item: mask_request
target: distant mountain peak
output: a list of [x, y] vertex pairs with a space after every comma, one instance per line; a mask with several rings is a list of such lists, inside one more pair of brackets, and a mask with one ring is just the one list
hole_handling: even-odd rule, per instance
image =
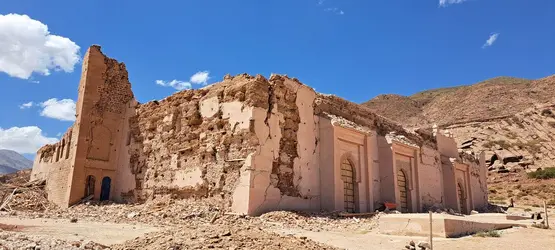
[[5, 149], [0, 149], [0, 174], [12, 173], [20, 170], [32, 168], [33, 162], [22, 155], [14, 151]]

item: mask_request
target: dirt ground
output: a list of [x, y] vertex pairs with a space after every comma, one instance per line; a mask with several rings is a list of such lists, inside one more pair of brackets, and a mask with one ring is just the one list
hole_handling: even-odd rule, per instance
[[[352, 249], [374, 249], [379, 250], [402, 249], [412, 240], [416, 242], [429, 240], [424, 237], [384, 235], [378, 232], [377, 225], [380, 215], [369, 218], [348, 218], [329, 215], [282, 212], [273, 212], [257, 217], [248, 217], [236, 215], [222, 215], [213, 221], [214, 216], [208, 216], [205, 221], [201, 215], [194, 217], [188, 217], [184, 221], [162, 215], [158, 221], [133, 211], [135, 207], [131, 206], [122, 214], [121, 205], [108, 205], [103, 206], [81, 205], [74, 211], [87, 215], [71, 223], [74, 214], [68, 212], [42, 213], [46, 217], [56, 218], [38, 218], [36, 213], [19, 213], [15, 216], [0, 217], [0, 249], [38, 249], [30, 247], [40, 246], [40, 249]], [[533, 228], [512, 228], [505, 230], [500, 230], [500, 238], [484, 238], [469, 236], [454, 239], [434, 238], [434, 249], [485, 249], [491, 250], [520, 249], [529, 250], [554, 249], [555, 243], [555, 230], [549, 230]], [[549, 223], [554, 227], [555, 223]]]
[[38, 219], [10, 217], [1, 217], [0, 224], [8, 225], [12, 226], [11, 230], [23, 233], [31, 236], [50, 237], [68, 241], [93, 241], [105, 245], [120, 244], [132, 239], [143, 236], [144, 234], [161, 230], [155, 227], [146, 225], [132, 225], [119, 223], [112, 223], [88, 221], [79, 221], [72, 223], [67, 220], [58, 219], [36, 218]]
[[[454, 239], [438, 238], [434, 238], [434, 249], [477, 249], [500, 250], [512, 249], [527, 250], [550, 250], [554, 249], [555, 243], [555, 230], [549, 230], [530, 228], [514, 228], [500, 231], [501, 237], [497, 238], [485, 238], [469, 236]], [[371, 249], [380, 250], [403, 249], [412, 240], [416, 242], [429, 240], [424, 237], [382, 235], [375, 231], [367, 232], [333, 232], [327, 231], [315, 232], [297, 229], [282, 229], [277, 231], [283, 234], [291, 234], [299, 237], [303, 236], [309, 239], [329, 245], [344, 249], [355, 250]]]
[[[366, 217], [353, 218], [337, 213], [301, 213], [278, 211], [255, 217], [234, 214], [221, 207], [222, 201], [215, 198], [182, 200], [174, 199], [169, 196], [158, 197], [143, 204], [119, 204], [108, 202], [88, 202], [65, 209], [60, 209], [49, 205], [40, 187], [28, 187], [25, 191], [15, 195], [4, 211], [0, 211], [0, 250], [11, 249], [47, 250], [52, 249], [110, 249], [119, 250], [142, 249], [163, 250], [200, 249], [249, 249], [253, 250], [282, 249], [306, 250], [327, 249], [403, 249], [412, 240], [416, 242], [428, 240], [423, 237], [379, 235], [378, 224], [381, 213]], [[555, 230], [549, 230], [533, 228], [514, 228], [500, 231], [500, 238], [482, 238], [470, 236], [454, 239], [434, 238], [434, 249], [486, 249], [490, 250], [523, 249], [555, 249]], [[540, 212], [541, 208], [529, 206], [521, 206], [517, 202], [517, 207], [509, 209], [508, 213], [527, 216], [532, 212]], [[555, 209], [550, 209], [551, 227], [555, 229]]]

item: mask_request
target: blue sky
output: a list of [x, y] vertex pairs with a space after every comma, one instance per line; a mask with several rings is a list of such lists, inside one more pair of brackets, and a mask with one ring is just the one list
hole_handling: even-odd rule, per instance
[[[555, 0], [402, 0], [202, 0], [174, 1], [104, 0], [86, 1], [3, 0], [0, 9], [0, 148], [10, 148], [29, 155], [41, 144], [53, 141], [71, 125], [72, 104], [76, 97], [81, 68], [79, 60], [91, 44], [100, 44], [107, 55], [126, 63], [135, 95], [140, 102], [163, 98], [175, 92], [174, 88], [155, 83], [180, 82], [183, 88], [189, 83], [196, 87], [221, 80], [224, 75], [244, 73], [269, 75], [273, 73], [286, 74], [299, 79], [320, 92], [334, 94], [355, 102], [362, 102], [382, 93], [410, 94], [427, 89], [473, 83], [497, 76], [511, 76], [529, 78], [541, 78], [555, 73]], [[196, 72], [209, 72], [208, 77], [190, 79]], [[31, 28], [46, 24], [48, 31]], [[29, 15], [27, 20], [19, 15]], [[34, 102], [26, 107], [20, 105]]]

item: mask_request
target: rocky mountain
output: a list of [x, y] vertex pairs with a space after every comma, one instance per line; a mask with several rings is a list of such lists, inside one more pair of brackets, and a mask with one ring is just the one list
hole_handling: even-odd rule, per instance
[[0, 174], [6, 174], [15, 172], [20, 170], [32, 168], [33, 162], [20, 154], [14, 151], [2, 149], [0, 149]]
[[[435, 124], [443, 131], [453, 136], [459, 145], [459, 150], [477, 153], [485, 151], [489, 172], [489, 185], [494, 189], [489, 198], [509, 199], [514, 197], [518, 200], [533, 203], [555, 194], [555, 190], [541, 188], [555, 185], [555, 180], [537, 180], [528, 178], [527, 173], [555, 166], [555, 75], [540, 79], [530, 80], [507, 77], [498, 77], [472, 85], [424, 91], [411, 96], [381, 95], [363, 104], [377, 113], [397, 121], [407, 127], [429, 129]], [[538, 190], [545, 190], [541, 194], [529, 195]], [[525, 191], [512, 192], [524, 188]]]
[[380, 95], [362, 104], [376, 112], [399, 122], [408, 127], [429, 127], [433, 124], [446, 125], [513, 115], [536, 105], [551, 103], [555, 96], [555, 75], [536, 80], [507, 77], [499, 77], [487, 80], [471, 85], [430, 90], [418, 93], [411, 96], [390, 95]]

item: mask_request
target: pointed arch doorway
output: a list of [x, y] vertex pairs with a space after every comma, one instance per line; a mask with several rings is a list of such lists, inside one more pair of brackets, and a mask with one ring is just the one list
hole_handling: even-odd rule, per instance
[[102, 179], [101, 190], [100, 199], [101, 201], [105, 200], [109, 200], [110, 198], [111, 180], [111, 178], [109, 177], [105, 177]]
[[405, 213], [410, 212], [409, 205], [410, 195], [407, 176], [403, 170], [398, 170], [397, 175], [397, 185], [399, 190], [400, 206], [400, 212]]
[[343, 182], [344, 187], [343, 192], [344, 190], [344, 211], [352, 213], [356, 212], [355, 178], [355, 174], [353, 166], [348, 159], [344, 159], [341, 164], [341, 178]]

